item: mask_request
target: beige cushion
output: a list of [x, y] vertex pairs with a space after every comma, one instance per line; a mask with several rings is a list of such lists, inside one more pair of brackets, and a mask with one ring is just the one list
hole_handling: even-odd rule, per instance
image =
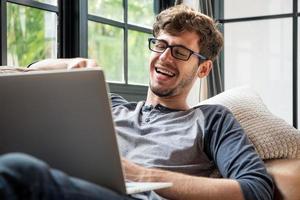
[[258, 153], [262, 159], [289, 158], [300, 158], [300, 131], [296, 129], [280, 118], [272, 114], [267, 108], [258, 94], [253, 90], [247, 87], [239, 87], [224, 92], [200, 103], [201, 104], [219, 104], [228, 108], [239, 122], [254, 145]]

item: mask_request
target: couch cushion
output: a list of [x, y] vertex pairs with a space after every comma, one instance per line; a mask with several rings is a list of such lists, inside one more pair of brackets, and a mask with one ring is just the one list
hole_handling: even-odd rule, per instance
[[262, 159], [291, 158], [300, 158], [300, 131], [295, 128], [282, 119], [274, 115], [269, 111], [257, 92], [247, 87], [239, 87], [224, 92], [211, 98], [201, 102], [200, 104], [220, 104], [228, 108], [239, 122], [254, 145], [256, 150]]

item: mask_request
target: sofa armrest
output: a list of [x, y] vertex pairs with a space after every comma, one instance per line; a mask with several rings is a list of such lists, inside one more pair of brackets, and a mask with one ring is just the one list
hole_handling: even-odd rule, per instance
[[276, 188], [275, 189], [275, 200], [299, 200], [300, 198], [300, 159], [276, 159], [274, 160], [269, 160], [265, 161], [266, 166], [269, 174], [272, 176], [275, 183]]

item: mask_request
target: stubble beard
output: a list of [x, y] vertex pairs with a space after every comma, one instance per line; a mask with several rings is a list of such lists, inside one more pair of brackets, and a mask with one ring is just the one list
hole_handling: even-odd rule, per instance
[[173, 96], [176, 90], [176, 88], [162, 90], [158, 88], [153, 86], [151, 83], [151, 80], [149, 84], [150, 86], [150, 88], [153, 94], [154, 93], [156, 96], [161, 97], [166, 97]]
[[150, 79], [149, 85], [151, 90], [156, 96], [161, 97], [171, 97], [176, 95], [180, 93], [181, 90], [185, 89], [185, 87], [192, 83], [194, 79], [194, 75], [196, 72], [198, 68], [198, 66], [194, 66], [196, 67], [193, 67], [193, 70], [190, 76], [188, 76], [180, 81], [178, 85], [172, 88], [164, 89], [160, 89], [159, 87], [155, 87], [151, 84], [151, 80]]

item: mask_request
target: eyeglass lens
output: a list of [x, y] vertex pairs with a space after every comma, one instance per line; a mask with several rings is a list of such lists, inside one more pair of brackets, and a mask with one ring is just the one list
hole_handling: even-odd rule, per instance
[[164, 41], [153, 39], [151, 39], [150, 42], [150, 49], [156, 52], [162, 53], [163, 52], [169, 47], [171, 48], [171, 52], [172, 56], [178, 59], [184, 60], [188, 60], [191, 54], [191, 52], [183, 47], [179, 46], [171, 46], [169, 45]]

